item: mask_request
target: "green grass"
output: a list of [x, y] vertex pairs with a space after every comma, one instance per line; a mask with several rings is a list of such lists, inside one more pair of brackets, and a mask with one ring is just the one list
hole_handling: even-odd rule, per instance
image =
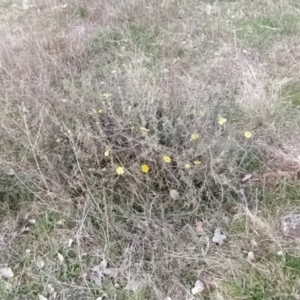
[[235, 299], [247, 299], [251, 300], [266, 299], [276, 299], [281, 300], [294, 299], [295, 295], [293, 291], [297, 289], [298, 284], [295, 276], [297, 276], [299, 267], [299, 258], [287, 254], [283, 257], [277, 256], [275, 253], [269, 256], [269, 260], [264, 260], [255, 263], [252, 267], [245, 265], [245, 272], [241, 281], [239, 278], [227, 280], [226, 287], [229, 295]]
[[243, 281], [239, 281], [235, 283], [231, 286], [232, 292], [231, 296], [235, 299], [255, 300], [264, 299], [277, 299], [279, 300], [288, 299], [289, 295], [283, 296], [277, 296], [277, 291], [272, 286], [270, 282], [267, 278], [258, 275], [254, 278], [250, 278]]
[[82, 6], [79, 6], [75, 9], [74, 14], [75, 15], [82, 19], [86, 18], [88, 15], [88, 11], [86, 7]]
[[[27, 188], [30, 188], [30, 184], [20, 182], [14, 175], [6, 175], [2, 174], [0, 181], [0, 208], [6, 209], [6, 206], [10, 212], [17, 214], [24, 205], [27, 205], [34, 200], [34, 194]], [[27, 186], [24, 185], [27, 184]]]
[[241, 21], [238, 23], [236, 28], [238, 37], [242, 39], [248, 46], [253, 47], [260, 49], [267, 49], [277, 40], [283, 37], [287, 36], [291, 36], [297, 34], [299, 23], [299, 21], [297, 17], [293, 15], [283, 14], [278, 15], [264, 15], [243, 21]]
[[294, 107], [297, 108], [299, 108], [300, 104], [300, 87], [299, 82], [294, 82], [289, 84], [284, 88], [282, 93], [284, 98]]
[[101, 78], [105, 75], [111, 74], [111, 72], [117, 68], [130, 68], [131, 57], [130, 53], [134, 53], [141, 59], [143, 66], [151, 69], [160, 67], [162, 60], [167, 53], [168, 49], [163, 44], [161, 29], [151, 23], [139, 22], [140, 23], [127, 24], [120, 27], [113, 28], [109, 28], [105, 30], [101, 30], [90, 43], [89, 48], [89, 54], [95, 63], [94, 67], [97, 75]]
[[284, 260], [284, 266], [286, 270], [286, 272], [290, 274], [295, 278], [296, 278], [299, 276], [300, 272], [300, 260], [299, 256], [295, 256], [290, 254], [288, 254], [284, 257], [283, 262]]
[[260, 170], [264, 167], [264, 159], [261, 153], [256, 153], [255, 149], [250, 149], [248, 150], [240, 150], [236, 163], [239, 168], [245, 173], [250, 173], [256, 172]]

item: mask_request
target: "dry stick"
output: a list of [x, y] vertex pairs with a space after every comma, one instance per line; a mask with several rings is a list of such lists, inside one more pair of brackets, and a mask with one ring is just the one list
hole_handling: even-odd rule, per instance
[[[80, 173], [84, 182], [86, 188], [94, 204], [100, 213], [103, 214], [103, 212], [99, 207], [85, 179], [85, 177], [82, 171], [82, 169], [79, 162], [78, 157], [73, 139], [72, 140], [71, 134], [68, 134], [68, 137], [71, 143], [72, 149], [73, 147], [74, 154], [76, 158], [76, 162]], [[81, 234], [85, 218], [86, 218], [87, 212], [85, 214], [85, 209], [83, 213], [84, 216], [81, 223], [76, 235], [77, 239], [77, 244], [80, 245], [79, 238], [79, 237]], [[91, 290], [91, 289], [88, 285], [88, 283], [84, 277], [84, 279], [85, 283], [89, 290]], [[81, 267], [83, 270], [83, 266], [81, 263], [81, 259], [80, 261]]]
[[84, 182], [86, 188], [94, 204], [97, 208], [99, 211], [99, 212], [103, 214], [103, 212], [99, 207], [97, 204], [96, 200], [93, 195], [85, 179], [85, 177], [83, 173], [82, 169], [80, 165], [74, 142], [71, 136], [71, 134], [68, 134], [68, 137], [71, 143], [71, 145], [73, 149], [76, 160], [77, 165], [80, 173]]
[[[80, 223], [80, 226], [76, 233], [76, 237], [78, 248], [79, 256], [78, 254], [80, 266], [82, 272], [84, 269], [84, 267], [82, 263], [82, 257], [80, 249], [81, 249], [80, 238], [82, 231], [83, 225], [86, 218], [88, 211], [87, 213], [86, 207], [84, 207], [82, 215], [83, 216]], [[88, 290], [91, 291], [91, 289], [86, 279], [86, 276], [83, 276], [85, 285], [86, 285]], [[87, 202], [86, 203], [87, 205]]]
[[[27, 139], [29, 143], [30, 147], [31, 150], [34, 157], [35, 162], [38, 170], [44, 183], [45, 187], [47, 187], [49, 193], [50, 191], [50, 190], [42, 172], [36, 156], [34, 147], [31, 141], [30, 133], [27, 122], [25, 113], [24, 112], [24, 108], [23, 111], [21, 114], [23, 118], [24, 123], [26, 131]], [[41, 127], [41, 124], [40, 125]]]
[[[242, 203], [238, 203], [244, 212], [245, 216], [249, 217], [253, 224], [254, 224], [258, 225], [260, 229], [264, 230], [275, 244], [279, 247], [281, 248], [280, 244], [277, 242], [273, 234], [272, 235], [272, 231], [271, 227], [266, 224], [257, 217], [249, 210], [248, 205], [248, 200], [245, 194], [244, 189], [238, 189], [234, 186], [228, 182], [225, 184], [238, 195], [241, 202]], [[213, 166], [211, 162], [210, 167], [214, 178], [217, 178], [217, 176], [214, 176]], [[209, 149], [210, 157], [212, 162], [212, 156], [210, 148]]]

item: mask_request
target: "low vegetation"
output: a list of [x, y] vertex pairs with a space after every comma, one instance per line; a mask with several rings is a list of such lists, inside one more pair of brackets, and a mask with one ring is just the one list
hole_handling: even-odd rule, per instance
[[299, 171], [299, 54], [300, 7], [297, 1], [209, 1], [183, 0], [147, 1], [70, 1], [6, 1], [0, 4], [0, 27], [2, 40], [0, 52], [0, 299], [137, 299], [177, 300], [182, 299], [300, 299], [299, 288], [300, 251], [295, 240], [284, 238], [278, 229], [278, 220], [284, 215], [298, 210], [300, 202]]

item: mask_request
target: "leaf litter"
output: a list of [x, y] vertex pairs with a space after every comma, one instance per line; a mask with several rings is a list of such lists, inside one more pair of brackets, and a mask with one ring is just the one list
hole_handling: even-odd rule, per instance
[[133, 291], [134, 292], [138, 291], [141, 286], [141, 282], [139, 282], [133, 279], [130, 279], [127, 284], [125, 288], [125, 290]]
[[252, 175], [253, 174], [248, 174], [246, 175], [241, 179], [241, 183], [245, 183], [247, 181], [251, 179]]
[[63, 263], [64, 262], [64, 258], [62, 254], [58, 253], [57, 252], [57, 256], [60, 263]]
[[196, 230], [198, 234], [202, 234], [206, 232], [205, 231], [203, 227], [203, 222], [201, 221], [196, 221], [196, 225], [195, 223], [196, 227]]
[[44, 267], [45, 263], [43, 259], [39, 256], [38, 256], [36, 260], [36, 265], [38, 269], [42, 269]]
[[223, 233], [221, 229], [218, 226], [215, 230], [214, 235], [212, 239], [212, 242], [218, 245], [218, 246], [222, 246], [226, 237], [225, 233]]
[[111, 278], [115, 278], [117, 275], [118, 269], [116, 268], [107, 268], [108, 263], [107, 262], [106, 260], [102, 260], [100, 264], [95, 266], [91, 269], [91, 273], [90, 277], [95, 284], [100, 287], [102, 286], [102, 277], [103, 279], [105, 275], [111, 277]]
[[0, 271], [0, 278], [3, 277], [8, 278], [12, 278], [14, 275], [11, 268], [7, 267], [3, 268], [1, 268]]
[[195, 295], [202, 292], [204, 289], [204, 285], [202, 281], [201, 280], [197, 280], [195, 283], [195, 284], [191, 291], [192, 295]]

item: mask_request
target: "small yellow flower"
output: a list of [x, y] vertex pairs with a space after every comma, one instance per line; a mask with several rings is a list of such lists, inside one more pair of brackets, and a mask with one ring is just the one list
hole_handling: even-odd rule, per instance
[[116, 168], [116, 173], [119, 175], [123, 175], [125, 173], [124, 168], [119, 166], [119, 167]]
[[191, 167], [189, 163], [186, 163], [185, 166], [186, 169], [189, 169]]
[[149, 168], [148, 165], [144, 164], [142, 164], [141, 167], [141, 171], [146, 174], [149, 172]]
[[219, 117], [218, 122], [219, 125], [222, 125], [226, 123], [227, 121], [227, 119], [223, 117]]
[[140, 129], [139, 127], [140, 131], [145, 132], [149, 132], [150, 130], [144, 127], [140, 127]]
[[96, 112], [99, 114], [103, 113], [103, 111], [104, 110], [100, 109]]
[[102, 94], [106, 99], [107, 97], [107, 99], [111, 97], [111, 93], [104, 93]]
[[107, 149], [104, 153], [104, 156], [107, 157], [110, 155], [110, 150]]
[[169, 163], [171, 163], [171, 158], [168, 156], [164, 156], [163, 158], [164, 162]]
[[248, 139], [249, 139], [253, 136], [252, 132], [248, 131], [245, 131], [244, 133], [244, 137]]
[[190, 140], [197, 140], [199, 137], [200, 136], [196, 133], [193, 133], [190, 138]]
[[194, 165], [200, 165], [201, 163], [202, 162], [198, 160], [194, 160], [196, 161], [193, 161]]

